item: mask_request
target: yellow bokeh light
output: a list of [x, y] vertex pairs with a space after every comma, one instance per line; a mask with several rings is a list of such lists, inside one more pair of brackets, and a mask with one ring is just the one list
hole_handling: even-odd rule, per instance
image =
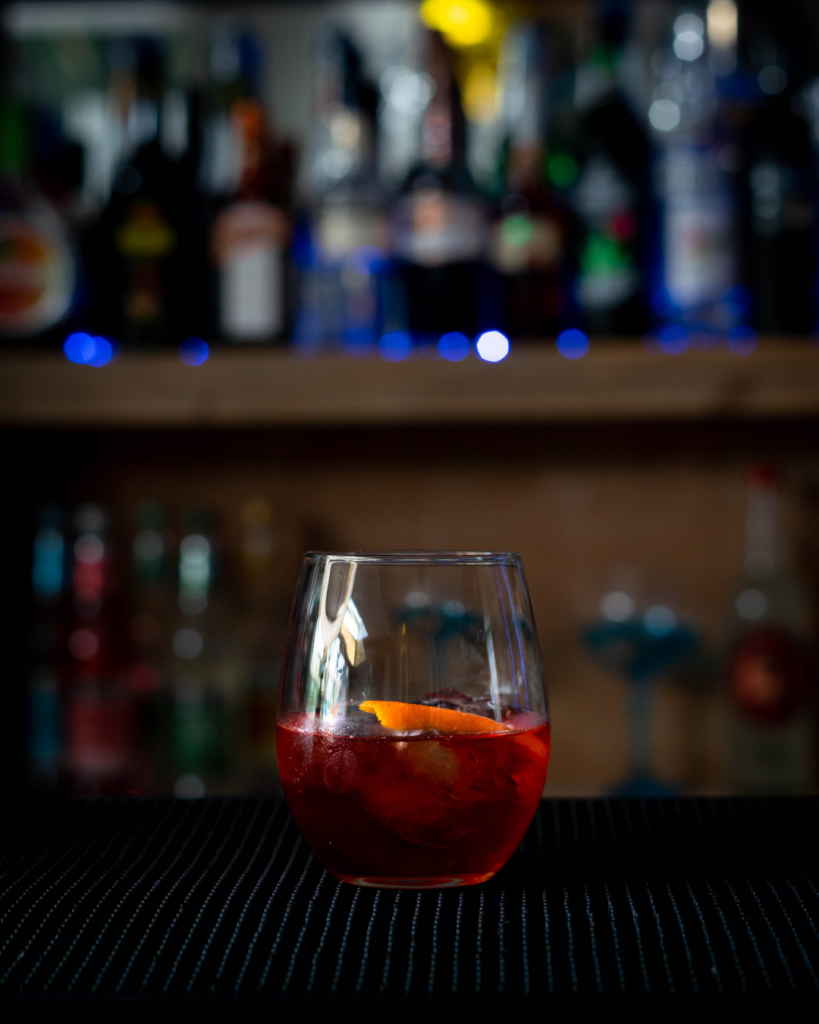
[[466, 116], [472, 123], [484, 124], [493, 122], [498, 114], [498, 102], [497, 79], [495, 69], [487, 63], [481, 62], [472, 67], [465, 80], [463, 91], [463, 103]]
[[733, 0], [711, 0], [707, 8], [707, 27], [708, 37], [711, 44], [718, 47], [728, 47], [736, 44], [738, 32], [738, 9]]
[[480, 0], [424, 0], [421, 9], [421, 17], [428, 27], [440, 31], [450, 45], [457, 47], [466, 47], [483, 43], [492, 35], [494, 24], [494, 13], [490, 5]]

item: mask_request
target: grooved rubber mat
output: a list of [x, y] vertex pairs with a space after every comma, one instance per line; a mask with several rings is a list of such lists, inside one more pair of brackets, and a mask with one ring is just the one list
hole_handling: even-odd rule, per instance
[[0, 996], [104, 997], [155, 998], [225, 997], [396, 1000], [573, 999], [687, 997], [803, 998], [819, 990], [819, 799], [545, 801], [517, 853], [501, 874], [484, 886], [433, 892], [358, 889], [338, 883], [310, 856], [282, 801], [245, 799], [125, 800], [0, 801], [4, 828], [0, 854]]

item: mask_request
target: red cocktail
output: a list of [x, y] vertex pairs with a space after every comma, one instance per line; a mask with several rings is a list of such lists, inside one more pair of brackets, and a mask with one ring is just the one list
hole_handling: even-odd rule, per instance
[[[541, 717], [520, 715], [512, 726], [479, 719], [484, 725], [473, 725], [478, 716], [405, 704], [409, 717], [391, 724], [410, 728], [381, 729], [382, 734], [346, 735], [322, 730], [313, 716], [294, 712], [281, 720], [278, 727], [278, 757], [284, 795], [300, 831], [317, 859], [338, 878], [355, 884], [403, 888], [436, 887], [475, 884], [491, 877], [509, 859], [532, 819], [543, 790], [549, 755], [549, 724]], [[379, 714], [382, 725], [391, 721]]]
[[549, 751], [549, 718], [534, 620], [520, 558], [515, 553], [453, 552], [307, 553], [294, 604], [287, 650], [282, 669], [277, 724], [279, 767], [284, 793], [297, 826], [317, 859], [341, 880], [354, 884], [398, 888], [436, 888], [480, 883], [495, 874], [511, 856], [535, 814], [545, 781]]

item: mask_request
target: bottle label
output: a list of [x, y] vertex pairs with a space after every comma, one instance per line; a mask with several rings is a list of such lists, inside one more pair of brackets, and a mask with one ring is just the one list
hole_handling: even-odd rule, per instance
[[115, 233], [115, 245], [122, 255], [133, 259], [156, 260], [169, 256], [176, 246], [177, 234], [168, 221], [159, 205], [152, 201], [145, 200], [133, 203], [125, 219]]
[[735, 216], [726, 186], [724, 173], [720, 170], [713, 151], [698, 151], [688, 147], [672, 147], [659, 167], [658, 189], [665, 201], [664, 242], [665, 283], [670, 299], [683, 310], [692, 310], [702, 305], [717, 302], [736, 281], [736, 262], [734, 228]]
[[287, 229], [287, 222], [283, 212], [268, 204], [259, 202], [234, 204], [220, 214], [214, 227], [213, 250], [220, 269], [219, 286], [220, 329], [225, 337], [239, 341], [265, 340], [280, 334], [284, 327], [284, 265], [283, 250]]
[[165, 293], [162, 263], [176, 248], [177, 234], [158, 204], [152, 201], [141, 200], [132, 204], [114, 236], [116, 248], [128, 262], [127, 272], [128, 276], [123, 299], [123, 308], [126, 318], [133, 324], [147, 326], [161, 321], [165, 312]]
[[77, 688], [69, 701], [67, 719], [68, 762], [72, 771], [78, 775], [102, 777], [115, 775], [126, 769], [129, 753], [131, 729], [130, 704], [120, 693], [105, 694], [94, 688]]
[[639, 291], [640, 275], [636, 265], [635, 245], [637, 236], [634, 193], [632, 187], [610, 159], [597, 157], [589, 161], [577, 186], [575, 202], [586, 225], [586, 236], [580, 257], [581, 268], [578, 285], [578, 301], [584, 309], [600, 311], [615, 308]]
[[666, 213], [665, 240], [666, 285], [671, 300], [682, 309], [690, 309], [719, 299], [736, 281], [732, 245], [732, 218], [730, 210], [723, 206], [671, 206]]
[[486, 225], [480, 205], [471, 199], [435, 188], [423, 188], [407, 197], [399, 207], [396, 227], [395, 250], [399, 256], [411, 263], [432, 267], [449, 263], [480, 260], [485, 246]]
[[545, 270], [559, 267], [563, 253], [563, 239], [560, 225], [554, 219], [529, 215], [524, 213], [514, 213], [503, 217], [495, 228], [492, 250], [494, 264], [504, 274], [515, 274], [536, 269]]
[[385, 220], [380, 210], [359, 205], [339, 205], [326, 203], [321, 211], [318, 220], [318, 241], [321, 254], [325, 261], [343, 260], [361, 250], [376, 250], [380, 253], [384, 252], [387, 245]]
[[790, 635], [783, 630], [765, 629], [750, 634], [740, 641], [731, 659], [729, 671], [730, 695], [735, 706], [744, 717], [760, 724], [773, 726], [787, 721], [797, 714], [807, 695], [807, 667], [804, 655]]
[[58, 224], [49, 216], [23, 215], [0, 215], [0, 336], [30, 336], [44, 331], [58, 323], [67, 313], [71, 305], [75, 284], [74, 261], [68, 244]]

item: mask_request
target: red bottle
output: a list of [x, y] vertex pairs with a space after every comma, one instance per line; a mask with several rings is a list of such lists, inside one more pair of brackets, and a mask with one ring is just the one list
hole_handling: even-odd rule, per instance
[[106, 512], [98, 505], [84, 504], [74, 514], [75, 537], [72, 554], [72, 604], [70, 625], [67, 634], [66, 700], [65, 705], [66, 760], [70, 790], [81, 795], [111, 794], [131, 791], [130, 775], [132, 756], [132, 701], [125, 674], [120, 663], [113, 604], [112, 553]]

